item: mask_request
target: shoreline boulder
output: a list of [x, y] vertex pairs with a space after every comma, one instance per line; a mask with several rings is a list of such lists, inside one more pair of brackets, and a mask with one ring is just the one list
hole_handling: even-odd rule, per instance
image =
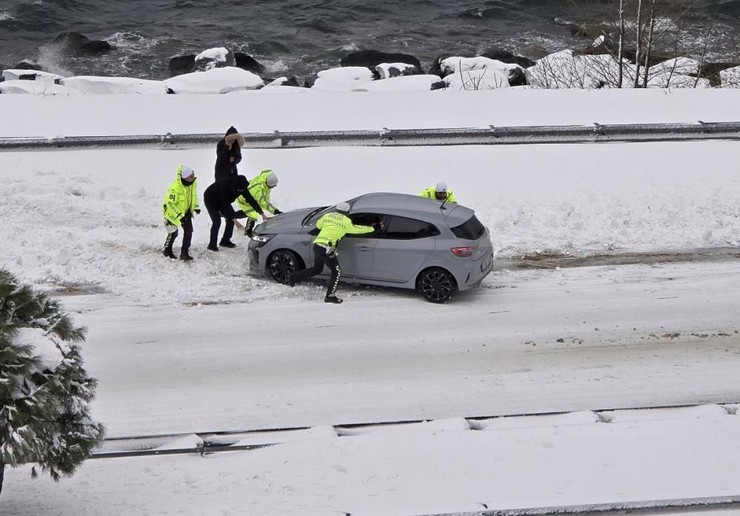
[[106, 40], [92, 40], [80, 33], [72, 31], [59, 34], [51, 44], [72, 55], [87, 54], [99, 54], [111, 51], [112, 47]]

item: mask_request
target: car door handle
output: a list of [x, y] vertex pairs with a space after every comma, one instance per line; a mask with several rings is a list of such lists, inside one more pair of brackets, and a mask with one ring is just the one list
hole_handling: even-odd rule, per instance
[[358, 246], [357, 248], [362, 251], [371, 251], [372, 249], [372, 247], [368, 246]]

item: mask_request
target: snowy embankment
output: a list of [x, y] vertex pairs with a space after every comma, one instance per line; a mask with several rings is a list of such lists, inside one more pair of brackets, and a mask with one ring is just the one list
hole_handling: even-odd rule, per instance
[[187, 455], [88, 460], [74, 478], [55, 484], [47, 478], [24, 482], [19, 493], [19, 471], [11, 472], [3, 506], [12, 514], [23, 515], [53, 513], [62, 515], [145, 514], [293, 514], [334, 515], [495, 514], [502, 515], [590, 513], [667, 506], [687, 515], [685, 507], [737, 502], [738, 452], [737, 443], [738, 417], [718, 405], [666, 411], [619, 411], [601, 414], [583, 412], [552, 416], [480, 420], [473, 429], [467, 421], [455, 419], [412, 425], [351, 429], [341, 434], [324, 426], [285, 437], [282, 445], [245, 452], [219, 453], [202, 457]]

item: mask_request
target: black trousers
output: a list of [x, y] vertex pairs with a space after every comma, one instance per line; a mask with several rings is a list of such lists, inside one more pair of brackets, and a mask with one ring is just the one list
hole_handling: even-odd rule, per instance
[[339, 279], [341, 275], [341, 269], [338, 260], [335, 256], [329, 256], [325, 247], [315, 244], [313, 245], [314, 259], [314, 263], [313, 267], [297, 271], [294, 275], [294, 281], [297, 283], [315, 275], [320, 274], [323, 270], [325, 264], [331, 272], [331, 276], [326, 296], [335, 296], [338, 285]]
[[[181, 225], [183, 232], [183, 239], [181, 249], [181, 253], [185, 253], [188, 252], [191, 245], [193, 232], [193, 227], [192, 218], [190, 213], [181, 219]], [[169, 233], [165, 242], [165, 249], [171, 251], [175, 240], [179, 233], [177, 229], [173, 233]]]
[[209, 247], [217, 247], [218, 237], [221, 224], [221, 217], [225, 218], [225, 224], [223, 236], [221, 241], [230, 241], [233, 235], [234, 225], [233, 219], [223, 214], [216, 206], [210, 205], [206, 202], [206, 208], [212, 223], [210, 231]]

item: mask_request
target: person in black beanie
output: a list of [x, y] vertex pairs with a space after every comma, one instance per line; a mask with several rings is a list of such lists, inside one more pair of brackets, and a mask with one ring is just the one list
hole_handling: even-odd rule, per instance
[[206, 189], [203, 197], [205, 205], [212, 222], [208, 249], [212, 251], [218, 251], [217, 241], [222, 217], [226, 219], [224, 232], [219, 244], [223, 247], [232, 248], [237, 246], [231, 240], [235, 223], [242, 227], [236, 219], [245, 218], [246, 214], [241, 210], [235, 211], [232, 204], [240, 194], [255, 211], [259, 213], [265, 221], [268, 217], [248, 190], [249, 183], [245, 176], [235, 175], [217, 180]]
[[241, 148], [244, 144], [244, 138], [232, 125], [227, 131], [224, 137], [217, 144], [216, 152], [215, 175], [215, 181], [230, 176], [235, 176], [238, 174], [237, 165], [242, 159]]

